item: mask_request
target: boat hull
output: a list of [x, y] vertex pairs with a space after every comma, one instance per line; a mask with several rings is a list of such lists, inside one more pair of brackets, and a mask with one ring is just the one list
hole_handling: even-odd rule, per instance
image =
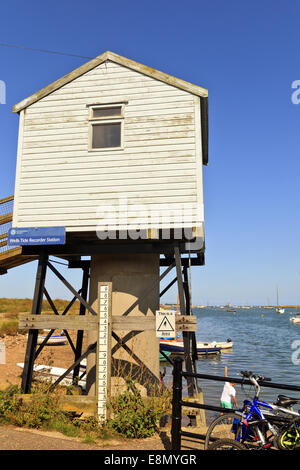
[[[169, 341], [161, 340], [160, 345], [160, 351], [169, 352], [177, 354], [183, 354], [184, 352], [184, 348], [183, 341]], [[220, 347], [210, 346], [198, 347], [198, 343], [197, 346], [197, 353], [201, 355], [214, 354], [218, 354], [222, 351]]]
[[[47, 341], [46, 345], [57, 345], [66, 344], [67, 340], [66, 336], [62, 335], [63, 336], [59, 335], [60, 336], [51, 336]], [[42, 336], [38, 336], [37, 343], [38, 344], [42, 344], [46, 337], [41, 335]]]

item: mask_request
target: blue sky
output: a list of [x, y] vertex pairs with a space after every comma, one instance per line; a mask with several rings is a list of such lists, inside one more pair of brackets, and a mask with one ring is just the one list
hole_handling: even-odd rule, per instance
[[[177, 0], [145, 2], [141, 0], [100, 2], [95, 0], [77, 1], [27, 2], [13, 0], [1, 6], [0, 42], [91, 57], [109, 50], [209, 89], [210, 140], [209, 144], [210, 162], [204, 173], [206, 240], [206, 266], [192, 269], [192, 291], [194, 303], [248, 303], [262, 304], [275, 302], [278, 284], [282, 303], [300, 303], [300, 260], [299, 239], [300, 225], [299, 210], [300, 204], [299, 185], [300, 165], [299, 154], [300, 106], [292, 103], [292, 81], [300, 79], [299, 60], [299, 24], [300, 4], [296, 1], [239, 1], [203, 0], [181, 2]], [[14, 104], [84, 63], [87, 59], [0, 46], [0, 80], [5, 81], [7, 89], [6, 105], [0, 104], [1, 154], [0, 197], [13, 194], [17, 144], [18, 116], [11, 111]], [[10, 270], [8, 275], [0, 277], [0, 297], [32, 297], [36, 263]], [[50, 290], [53, 297], [65, 297], [65, 291], [50, 278]], [[177, 300], [174, 289], [164, 300]], [[79, 275], [72, 272], [67, 275], [77, 283]]]

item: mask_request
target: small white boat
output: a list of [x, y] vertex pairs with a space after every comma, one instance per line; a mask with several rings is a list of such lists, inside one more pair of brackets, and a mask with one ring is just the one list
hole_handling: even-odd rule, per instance
[[[62, 345], [67, 343], [67, 339], [66, 335], [62, 332], [61, 334], [57, 335], [53, 335], [49, 338], [48, 339], [45, 345]], [[38, 345], [42, 344], [45, 339], [46, 338], [48, 333], [44, 329], [44, 333], [46, 333], [46, 334], [42, 334], [38, 335], [37, 342]]]
[[[184, 345], [183, 340], [172, 339], [168, 340], [164, 339], [160, 339], [160, 351], [165, 351], [178, 354], [183, 354], [184, 352]], [[221, 348], [211, 344], [207, 343], [207, 346], [203, 346], [204, 343], [198, 343], [197, 341], [197, 353], [202, 355], [213, 354], [218, 354], [221, 352]]]
[[[33, 370], [37, 379], [44, 381], [51, 381], [52, 384], [68, 370], [63, 368], [57, 367], [53, 367], [45, 365], [41, 365], [35, 364]], [[73, 370], [60, 382], [60, 385], [71, 386], [73, 383]], [[84, 376], [83, 378], [78, 381], [78, 385], [85, 389], [86, 386], [86, 380]], [[86, 369], [84, 361], [80, 365], [80, 370], [79, 377]], [[18, 366], [23, 369], [24, 367], [24, 363], [17, 363], [17, 367]]]
[[276, 312], [280, 314], [282, 314], [286, 311], [285, 310], [284, 308], [279, 306], [279, 299], [278, 290], [278, 286], [277, 288], [277, 305]]
[[[47, 341], [46, 345], [58, 345], [65, 344], [67, 343], [67, 339], [65, 335], [63, 334], [59, 335], [52, 335]], [[46, 335], [38, 335], [37, 344], [42, 344], [46, 337]]]
[[197, 342], [197, 347], [204, 347], [202, 348], [209, 347], [214, 347], [224, 349], [228, 349], [232, 348], [234, 343], [233, 342], [231, 339], [229, 339], [225, 342], [219, 342], [215, 341], [211, 342]]
[[294, 316], [290, 318], [290, 321], [293, 323], [300, 323], [300, 315], [298, 316]]

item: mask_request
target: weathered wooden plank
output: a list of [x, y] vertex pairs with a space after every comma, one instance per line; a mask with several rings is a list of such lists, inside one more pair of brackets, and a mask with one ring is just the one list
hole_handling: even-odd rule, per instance
[[[98, 104], [94, 97], [93, 101], [80, 98], [80, 94], [78, 94], [78, 99], [61, 101], [44, 103], [40, 103], [38, 107], [32, 108], [28, 114], [31, 117], [41, 112], [42, 109], [44, 114], [69, 111], [73, 113], [79, 112], [80, 113], [86, 113], [87, 107], [87, 101], [91, 101], [91, 104]], [[179, 96], [174, 95], [170, 98], [164, 97], [164, 100], [160, 99], [153, 100], [148, 97], [148, 100], [144, 99], [139, 99], [130, 100], [126, 108], [129, 112], [136, 108], [137, 110], [142, 109], [163, 109], [163, 101], [165, 104], [165, 109], [176, 107], [179, 105], [179, 107], [193, 107], [193, 98], [188, 96]], [[104, 99], [98, 103], [103, 104]], [[143, 87], [141, 87], [141, 91], [143, 91]], [[116, 101], [115, 97], [113, 101]], [[124, 101], [124, 99], [120, 101]]]
[[[32, 128], [29, 126], [25, 127], [24, 138], [27, 145], [30, 142], [41, 142], [41, 136], [44, 141], [49, 141], [55, 138], [58, 141], [67, 139], [75, 140], [79, 140], [88, 133], [85, 126], [76, 126], [78, 127], [65, 126], [62, 128], [49, 128], [38, 125]], [[126, 124], [126, 139], [130, 139], [134, 136], [147, 136], [147, 139], [154, 135], [162, 134], [163, 135], [179, 135], [187, 133], [194, 135], [194, 125], [190, 123], [184, 125], [181, 121], [178, 124], [176, 120], [172, 126], [163, 121], [160, 125], [149, 125], [149, 123], [141, 123], [140, 127], [133, 124], [129, 125]]]
[[176, 194], [176, 191], [182, 191], [186, 190], [188, 195], [192, 195], [195, 194], [195, 184], [191, 182], [188, 183], [169, 181], [164, 184], [148, 184], [140, 185], [137, 192], [137, 188], [130, 185], [122, 185], [122, 189], [120, 192], [120, 187], [113, 186], [99, 187], [91, 187], [91, 185], [87, 185], [80, 187], [76, 186], [76, 184], [71, 185], [67, 188], [35, 188], [25, 185], [22, 189], [23, 197], [27, 192], [27, 195], [41, 196], [46, 195], [52, 195], [57, 198], [60, 195], [75, 195], [84, 194], [88, 197], [93, 194], [97, 194], [99, 199], [102, 200], [102, 193], [106, 193], [110, 195], [114, 194], [117, 198], [121, 191], [121, 198], [129, 197], [133, 197], [136, 192], [143, 195], [149, 192], [153, 195], [153, 192], [164, 191], [163, 196], [167, 192], [170, 194]]
[[[71, 94], [69, 93], [65, 93], [60, 96], [56, 96], [56, 99], [53, 98], [47, 101], [39, 102], [38, 109], [50, 110], [54, 106], [59, 108], [72, 109], [70, 108], [78, 109], [83, 106], [86, 107], [87, 103], [92, 104], [106, 104], [106, 102], [111, 101], [111, 98], [102, 95], [100, 99], [95, 99], [93, 87], [91, 87], [89, 92], [76, 91]], [[169, 90], [154, 88], [150, 95], [144, 92], [144, 86], [139, 89], [130, 89], [130, 103], [134, 106], [141, 106], [161, 103], [163, 98], [166, 103], [171, 103], [181, 101], [181, 102], [192, 103], [194, 99], [190, 96], [185, 94], [179, 94], [178, 92], [171, 89]], [[126, 92], [127, 88], [123, 90], [119, 88], [114, 95], [114, 101], [118, 102], [118, 100], [125, 101], [126, 97], [124, 91]]]
[[[39, 316], [23, 314], [19, 314], [19, 329], [42, 329], [46, 328], [55, 329], [86, 330], [93, 330], [97, 329], [99, 325], [99, 321], [98, 317], [94, 317], [89, 315], [85, 316], [74, 315], [70, 316], [54, 315], [47, 315], [43, 314]], [[149, 331], [155, 329], [155, 316], [150, 316], [143, 317], [137, 316], [112, 316], [112, 329], [117, 331], [120, 330]], [[176, 318], [176, 329], [179, 331], [197, 331], [197, 318], [194, 316], [182, 316], [178, 315]]]
[[[143, 317], [137, 316], [112, 316], [112, 324], [113, 330], [117, 331], [119, 330], [148, 331], [155, 330], [156, 327], [155, 316], [147, 316]], [[175, 323], [177, 331], [197, 331], [197, 320], [196, 316], [183, 316], [177, 315]]]
[[[159, 170], [163, 174], [168, 174], [169, 172], [173, 172], [177, 173], [183, 171], [188, 172], [186, 171], [192, 172], [195, 168], [195, 163], [190, 161], [184, 162], [172, 162], [172, 160], [168, 163], [158, 162], [150, 165], [145, 162], [142, 164], [134, 164], [123, 166], [117, 162], [113, 162], [114, 164], [110, 166], [107, 162], [106, 166], [101, 166], [99, 169], [99, 160], [97, 165], [88, 163], [84, 166], [80, 167], [80, 165], [72, 164], [48, 165], [43, 165], [43, 171], [47, 177], [63, 177], [62, 170], [69, 176], [88, 175], [94, 172], [95, 174], [110, 175], [114, 172], [116, 175], [123, 174], [140, 175], [146, 172], [149, 173], [155, 174], [155, 170]], [[41, 167], [30, 167], [24, 166], [22, 171], [23, 173], [23, 177], [38, 178], [41, 176]]]
[[[165, 204], [161, 204], [160, 207], [156, 207], [140, 205], [140, 209], [136, 206], [130, 206], [133, 208], [127, 207], [124, 213], [129, 220], [138, 218], [142, 220], [150, 217], [162, 217], [166, 218], [169, 217], [176, 218], [174, 213], [184, 210], [184, 216], [198, 216], [198, 208], [193, 205], [191, 207], [189, 203], [185, 204], [183, 209], [177, 203], [172, 205]], [[101, 211], [98, 205], [91, 207], [76, 207], [76, 204], [65, 209], [65, 207], [55, 207], [55, 206], [48, 208], [43, 207], [37, 208], [32, 208], [31, 211], [32, 217], [42, 217], [46, 220], [49, 215], [52, 215], [61, 218], [63, 214], [70, 218], [70, 215], [81, 214], [81, 218], [85, 216], [88, 211], [90, 216], [95, 218], [99, 217], [99, 219], [103, 218], [103, 214], [105, 210], [110, 211], [113, 207], [117, 212], [118, 208], [117, 202], [113, 205], [102, 206], [102, 210]], [[28, 210], [24, 211], [24, 209], [19, 211], [19, 215], [22, 216], [28, 217]], [[137, 210], [146, 212], [144, 218], [140, 217], [137, 217]], [[179, 220], [182, 216], [178, 215]], [[105, 218], [107, 218], [107, 214], [105, 214]]]
[[[83, 412], [88, 415], [96, 415], [97, 409], [97, 402], [96, 397], [92, 396], [82, 395], [61, 395], [58, 400], [57, 403], [60, 409], [62, 409], [66, 411]], [[26, 403], [28, 402], [30, 403], [36, 396], [32, 394], [18, 394], [16, 397]]]
[[4, 198], [0, 199], [0, 204], [2, 204], [12, 201], [14, 199], [14, 195]]
[[[134, 146], [148, 143], [148, 145], [158, 145], [165, 144], [166, 139], [169, 144], [183, 144], [195, 142], [194, 131], [185, 131], [180, 132], [173, 130], [173, 132], [153, 132], [152, 134], [148, 133], [146, 137], [144, 133], [136, 134], [135, 133], [130, 135], [126, 132], [126, 141], [129, 146]], [[79, 147], [87, 142], [88, 138], [87, 131], [86, 133], [81, 135], [69, 133], [67, 136], [65, 134], [58, 136], [52, 135], [49, 137], [44, 137], [42, 141], [40, 137], [34, 140], [24, 139], [24, 148], [48, 148], [50, 152], [52, 147], [56, 148], [58, 143], [62, 150], [66, 147], [70, 147], [70, 143]]]
[[[61, 178], [57, 177], [56, 178], [45, 176], [37, 176], [34, 178], [30, 177], [23, 177], [22, 184], [24, 185], [33, 185], [37, 188], [46, 186], [50, 188], [67, 187], [73, 187], [74, 183], [80, 187], [86, 187], [90, 181], [92, 185], [95, 181], [102, 186], [111, 186], [112, 182], [116, 184], [121, 185], [125, 183], [128, 184], [128, 179], [134, 185], [143, 184], [147, 184], [149, 180], [145, 172], [138, 172], [134, 173], [128, 172], [127, 174], [123, 173], [116, 173], [115, 175], [111, 173], [105, 174], [100, 173], [85, 175], [84, 178], [80, 175], [65, 175]], [[181, 180], [194, 182], [195, 180], [194, 172], [192, 168], [189, 170], [182, 170], [180, 177], [174, 170], [166, 170], [159, 173], [152, 172], [150, 176], [152, 183], [183, 182]]]
[[11, 212], [5, 215], [1, 216], [0, 217], [0, 225], [8, 223], [12, 221], [13, 213], [14, 212]]
[[[61, 154], [61, 158], [56, 154], [52, 156], [43, 155], [43, 160], [37, 155], [23, 157], [22, 167], [27, 167], [27, 170], [29, 166], [40, 171], [41, 171], [41, 166], [45, 165], [68, 164], [66, 165], [73, 164], [81, 167], [83, 162], [82, 160], [84, 155], [84, 161], [86, 161], [87, 169], [89, 164], [94, 164], [98, 161], [98, 164], [107, 163], [108, 154], [106, 152], [92, 153], [86, 154], [79, 152], [72, 155], [66, 152]], [[195, 162], [195, 155], [193, 150], [187, 151], [180, 150], [175, 152], [165, 151], [152, 154], [145, 157], [145, 153], [126, 154], [126, 162], [127, 166], [141, 164], [148, 162], [153, 164], [159, 164], [159, 162], [166, 162], [168, 159], [170, 163], [178, 161], [187, 161], [182, 159], [187, 159], [191, 162]], [[116, 152], [108, 157], [112, 167], [116, 165], [124, 166], [124, 154]]]
[[88, 315], [84, 316], [74, 315], [70, 316], [54, 315], [45, 315], [43, 314], [38, 316], [34, 315], [19, 314], [19, 329], [43, 329], [47, 328], [54, 329], [87, 330], [93, 330], [97, 329], [98, 325], [98, 318]]
[[[157, 204], [155, 199], [150, 197], [148, 198], [140, 198], [138, 201], [139, 204], [147, 204], [150, 210], [157, 210], [163, 207], [167, 211], [169, 207], [171, 208], [178, 205], [180, 202], [184, 203], [184, 207], [189, 208], [196, 208], [197, 205], [195, 197], [186, 197], [183, 202], [179, 199], [172, 196], [166, 196], [161, 198], [161, 202]], [[29, 210], [34, 210], [43, 212], [45, 210], [55, 210], [59, 211], [64, 210], [66, 205], [65, 200], [58, 201], [52, 200], [42, 202], [33, 202], [24, 198], [22, 201], [22, 209], [21, 213], [25, 214]], [[92, 210], [93, 210], [100, 205], [94, 200], [88, 201], [84, 199], [70, 200], [68, 206], [69, 208], [78, 207], [78, 211], [84, 211], [86, 206]], [[128, 211], [131, 211], [137, 203], [137, 201], [128, 200]], [[118, 200], [114, 199], [106, 199], [105, 204], [109, 205], [118, 204]]]
[[[110, 192], [98, 191], [90, 189], [88, 192], [79, 193], [71, 191], [64, 195], [54, 192], [47, 191], [43, 193], [39, 192], [39, 202], [50, 201], [79, 201], [85, 200], [88, 193], [89, 200], [99, 200], [99, 193], [101, 193], [101, 200], [106, 202], [113, 197], [116, 199], [120, 196], [116, 191]], [[155, 198], [156, 196], [171, 197], [177, 197], [178, 202], [182, 202], [186, 196], [195, 199], [194, 189], [190, 190], [186, 188], [179, 188], [170, 191], [170, 188], [166, 189], [165, 188], [157, 190], [141, 188], [139, 192], [139, 198], [134, 201], [135, 204], [144, 198]], [[33, 193], [26, 191], [21, 195], [20, 200], [28, 202], [34, 202], [32, 195]], [[132, 201], [133, 199], [128, 192], [127, 196], [123, 193], [122, 198], [127, 197], [128, 201]], [[179, 198], [181, 195], [182, 199]]]
[[[86, 131], [87, 120], [80, 120], [79, 117], [76, 121], [70, 120], [64, 120], [64, 122], [60, 121], [49, 123], [42, 122], [38, 120], [33, 120], [27, 119], [24, 128], [27, 138], [32, 134], [33, 136], [37, 132], [43, 132], [43, 135], [51, 135], [46, 132], [49, 131], [57, 131], [58, 134], [70, 131], [72, 133], [76, 132], [78, 128], [78, 133], [85, 133]], [[190, 113], [186, 116], [179, 115], [171, 116], [169, 115], [165, 116], [161, 115], [159, 119], [153, 119], [152, 117], [138, 118], [130, 118], [126, 117], [126, 129], [144, 129], [159, 128], [171, 126], [192, 126], [195, 124], [191, 120]]]

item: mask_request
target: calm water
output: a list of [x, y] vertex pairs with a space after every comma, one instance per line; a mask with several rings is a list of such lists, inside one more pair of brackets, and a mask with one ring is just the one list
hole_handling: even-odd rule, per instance
[[[217, 356], [200, 357], [197, 363], [197, 372], [206, 374], [219, 375], [224, 375], [224, 367], [228, 366], [228, 377], [240, 377], [239, 370], [250, 370], [257, 374], [261, 374], [272, 378], [273, 382], [300, 386], [300, 364], [296, 365], [292, 360], [292, 355], [295, 350], [291, 348], [294, 340], [300, 340], [300, 324], [293, 324], [290, 320], [291, 314], [295, 314], [300, 310], [286, 309], [285, 314], [277, 314], [275, 309], [255, 308], [244, 309], [240, 308], [236, 309], [236, 313], [226, 311], [226, 309], [214, 308], [193, 309], [193, 314], [197, 316], [197, 341], [225, 341], [230, 337], [234, 342], [233, 348], [226, 351]], [[203, 391], [205, 403], [219, 406], [219, 402], [224, 382], [216, 382], [199, 380], [199, 384]], [[300, 397], [300, 392], [287, 391], [275, 389], [262, 388], [261, 399], [272, 400], [280, 393]], [[246, 397], [240, 385], [236, 385], [237, 398], [239, 406]], [[167, 366], [167, 378], [168, 382], [172, 380], [171, 367]], [[244, 390], [253, 399], [253, 389], [248, 386]], [[300, 351], [300, 342], [298, 347]]]

